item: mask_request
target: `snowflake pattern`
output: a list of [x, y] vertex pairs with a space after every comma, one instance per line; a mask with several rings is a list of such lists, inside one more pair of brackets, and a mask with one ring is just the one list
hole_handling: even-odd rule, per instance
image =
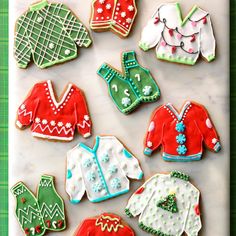
[[87, 159], [83, 162], [83, 166], [88, 168], [89, 167], [93, 166], [92, 165], [92, 160], [91, 159]]
[[113, 189], [117, 189], [121, 188], [121, 182], [119, 178], [115, 178], [114, 179], [113, 178], [111, 182], [111, 186]]
[[66, 128], [71, 128], [72, 124], [71, 126], [71, 123], [66, 123], [65, 127], [66, 125]]
[[127, 97], [123, 98], [122, 99], [122, 105], [125, 107], [129, 107], [127, 106], [131, 105], [131, 99]]
[[20, 107], [21, 110], [24, 110], [26, 108], [25, 104], [22, 104]]
[[106, 9], [109, 10], [111, 9], [111, 4], [106, 4]]
[[103, 11], [103, 9], [102, 8], [98, 8], [97, 11], [100, 15]]
[[219, 141], [215, 138], [212, 139], [212, 144], [215, 144]]
[[51, 126], [55, 126], [56, 124], [56, 122], [54, 120], [50, 122]]
[[40, 121], [40, 118], [37, 117], [35, 120], [36, 123], [40, 123], [41, 119]]
[[176, 136], [176, 140], [178, 144], [184, 144], [186, 141], [186, 136], [183, 134], [179, 134]]
[[181, 155], [185, 155], [187, 151], [187, 149], [185, 145], [179, 145], [177, 149], [178, 154]]
[[122, 18], [125, 18], [126, 16], [126, 12], [122, 12], [121, 15]]
[[184, 132], [186, 127], [185, 126], [183, 122], [180, 122], [176, 124], [176, 131], [179, 132]]
[[130, 5], [128, 6], [128, 10], [132, 12], [133, 10], [134, 12], [134, 6]]
[[108, 167], [110, 168], [108, 170], [110, 174], [113, 174], [117, 173], [118, 169], [116, 165], [112, 165]]
[[108, 154], [106, 154], [102, 156], [102, 162], [106, 163], [109, 162], [110, 159]]
[[100, 183], [95, 183], [92, 188], [95, 193], [96, 193], [100, 192], [103, 188], [102, 184]]
[[153, 145], [151, 141], [148, 141], [147, 144], [148, 147], [152, 147], [152, 145]]
[[90, 119], [88, 115], [85, 115], [84, 118], [84, 120], [88, 121]]
[[105, 2], [105, 0], [99, 0], [100, 5], [101, 4], [104, 4]]
[[94, 182], [96, 179], [96, 174], [93, 172], [91, 172], [87, 174], [87, 178], [90, 182]]
[[150, 86], [145, 86], [142, 91], [144, 92], [142, 93], [146, 96], [149, 96], [152, 92], [152, 87]]
[[131, 22], [132, 24], [132, 19], [131, 18], [127, 18], [126, 21], [126, 22], [130, 24]]
[[58, 127], [62, 127], [63, 126], [63, 122], [58, 122], [57, 126], [58, 124]]
[[42, 122], [42, 124], [46, 125], [48, 123], [46, 119], [43, 119]]

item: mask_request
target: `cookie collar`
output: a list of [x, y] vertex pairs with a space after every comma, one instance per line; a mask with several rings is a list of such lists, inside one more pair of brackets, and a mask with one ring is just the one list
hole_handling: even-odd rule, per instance
[[30, 11], [37, 11], [43, 8], [48, 5], [48, 1], [47, 0], [43, 0], [39, 2], [31, 5], [30, 7]]

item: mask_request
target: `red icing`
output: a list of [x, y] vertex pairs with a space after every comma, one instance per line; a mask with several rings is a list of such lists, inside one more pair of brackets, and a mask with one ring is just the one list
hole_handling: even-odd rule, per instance
[[170, 36], [173, 37], [174, 33], [174, 30], [173, 29], [169, 29], [168, 31]]
[[142, 192], [146, 189], [144, 187], [140, 187], [135, 193], [135, 194], [139, 194], [144, 193]]
[[207, 22], [207, 18], [205, 16], [202, 21], [203, 21], [203, 24], [206, 24]]
[[63, 221], [62, 220], [58, 220], [58, 224], [57, 224], [59, 229], [63, 227]]
[[48, 228], [52, 227], [51, 226], [51, 221], [50, 220], [46, 220], [45, 223]]
[[194, 42], [196, 39], [195, 35], [192, 35], [190, 41], [190, 42]]
[[35, 231], [38, 233], [41, 233], [41, 226], [39, 225], [35, 227]]
[[174, 46], [173, 45], [171, 49], [172, 53], [173, 55], [176, 51], [178, 49]]
[[159, 23], [160, 19], [157, 17], [155, 17], [155, 19], [154, 24], [155, 24]]
[[[182, 121], [186, 127], [183, 133], [184, 133], [186, 137], [186, 142], [183, 144], [187, 147], [187, 152], [182, 156], [188, 156], [192, 155], [201, 154], [203, 150], [203, 141], [207, 148], [213, 151], [217, 141], [219, 138], [213, 124], [210, 129], [207, 125], [207, 120], [210, 119], [208, 114], [206, 110], [202, 105], [192, 102], [185, 103], [185, 109], [182, 109], [182, 120], [178, 121], [176, 114], [172, 111], [173, 109], [180, 115], [181, 112], [178, 112], [174, 107], [167, 104], [161, 106], [155, 110], [151, 119], [150, 123], [154, 124], [154, 128], [150, 131], [147, 132], [145, 140], [145, 146], [153, 151], [158, 149], [163, 144], [163, 153], [170, 155], [179, 156], [179, 153], [177, 151], [178, 144], [176, 140], [177, 135], [180, 133], [176, 131], [176, 123]], [[147, 144], [151, 142], [151, 147]]]
[[[127, 225], [123, 225], [119, 216], [112, 214], [105, 213], [95, 218], [90, 218], [83, 221], [83, 222], [76, 231], [74, 235], [75, 236], [89, 236], [87, 235], [96, 236], [135, 236], [135, 235], [132, 229]], [[108, 224], [109, 228], [113, 225], [112, 229], [109, 233], [107, 227], [103, 230], [102, 231], [102, 226], [106, 225], [104, 224]], [[104, 217], [108, 216], [115, 220], [104, 219]], [[114, 227], [115, 228], [117, 227], [118, 231], [114, 231]], [[117, 225], [121, 225], [118, 228]]]
[[21, 198], [21, 202], [24, 204], [26, 201], [26, 199], [25, 198]]
[[26, 235], [29, 235], [30, 234], [29, 229], [30, 228], [25, 228], [24, 232], [25, 232]]
[[19, 108], [18, 111], [17, 123], [19, 123], [23, 126], [27, 126], [32, 125], [31, 129], [35, 136], [52, 139], [68, 141], [73, 139], [74, 131], [76, 127], [79, 133], [83, 135], [91, 133], [91, 122], [88, 111], [85, 99], [82, 91], [74, 85], [70, 85], [72, 86], [67, 88], [66, 92], [58, 105], [58, 102], [54, 102], [55, 93], [50, 92], [50, 88], [53, 89], [50, 81], [46, 82], [42, 82], [35, 85], [31, 91], [30, 95], [28, 96]]
[[93, 8], [92, 12], [91, 23], [90, 21], [91, 28], [97, 30], [101, 29], [105, 30], [111, 28], [119, 33], [124, 36], [127, 36], [131, 28], [136, 15], [137, 11], [135, 3], [135, 0], [94, 0], [92, 8]]
[[196, 204], [194, 208], [195, 214], [199, 216], [200, 215], [200, 211], [199, 204], [197, 204], [197, 206]]

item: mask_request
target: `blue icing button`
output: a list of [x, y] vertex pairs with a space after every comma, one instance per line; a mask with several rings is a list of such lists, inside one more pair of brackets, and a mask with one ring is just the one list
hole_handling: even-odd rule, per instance
[[175, 128], [177, 132], [184, 132], [186, 127], [185, 126], [183, 122], [182, 121], [176, 124], [176, 128]]
[[176, 137], [176, 142], [179, 144], [184, 144], [186, 141], [186, 136], [183, 134], [178, 134]]
[[121, 188], [121, 182], [119, 178], [115, 178], [111, 180], [111, 186], [113, 189], [117, 189]]
[[72, 173], [70, 169], [68, 169], [67, 172], [67, 179], [70, 179], [72, 177]]
[[93, 166], [92, 165], [92, 160], [91, 159], [87, 159], [83, 162], [83, 166], [88, 168], [89, 167]]
[[116, 165], [112, 165], [108, 167], [110, 168], [108, 170], [110, 174], [113, 174], [117, 173], [118, 169]]
[[177, 149], [178, 154], [183, 155], [185, 155], [187, 151], [187, 149], [185, 145], [179, 145]]
[[128, 158], [132, 158], [132, 154], [130, 153], [125, 149], [123, 149], [123, 154]]
[[143, 178], [144, 174], [145, 173], [141, 172], [138, 177], [138, 180], [141, 180]]
[[96, 193], [100, 192], [103, 188], [103, 185], [100, 183], [95, 183], [92, 188], [95, 193]]
[[87, 179], [91, 182], [95, 181], [96, 179], [96, 174], [93, 172], [89, 172], [87, 175]]
[[102, 156], [102, 161], [105, 163], [109, 162], [110, 158], [109, 158], [108, 154], [104, 154], [106, 155]]

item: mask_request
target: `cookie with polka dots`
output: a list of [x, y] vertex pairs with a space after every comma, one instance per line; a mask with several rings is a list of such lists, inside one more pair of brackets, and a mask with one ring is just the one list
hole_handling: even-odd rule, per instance
[[92, 10], [90, 22], [90, 28], [95, 31], [106, 31], [110, 30], [114, 32], [118, 35], [122, 37], [126, 37], [129, 35], [137, 13], [137, 10], [135, 0], [94, 0], [92, 4]]

